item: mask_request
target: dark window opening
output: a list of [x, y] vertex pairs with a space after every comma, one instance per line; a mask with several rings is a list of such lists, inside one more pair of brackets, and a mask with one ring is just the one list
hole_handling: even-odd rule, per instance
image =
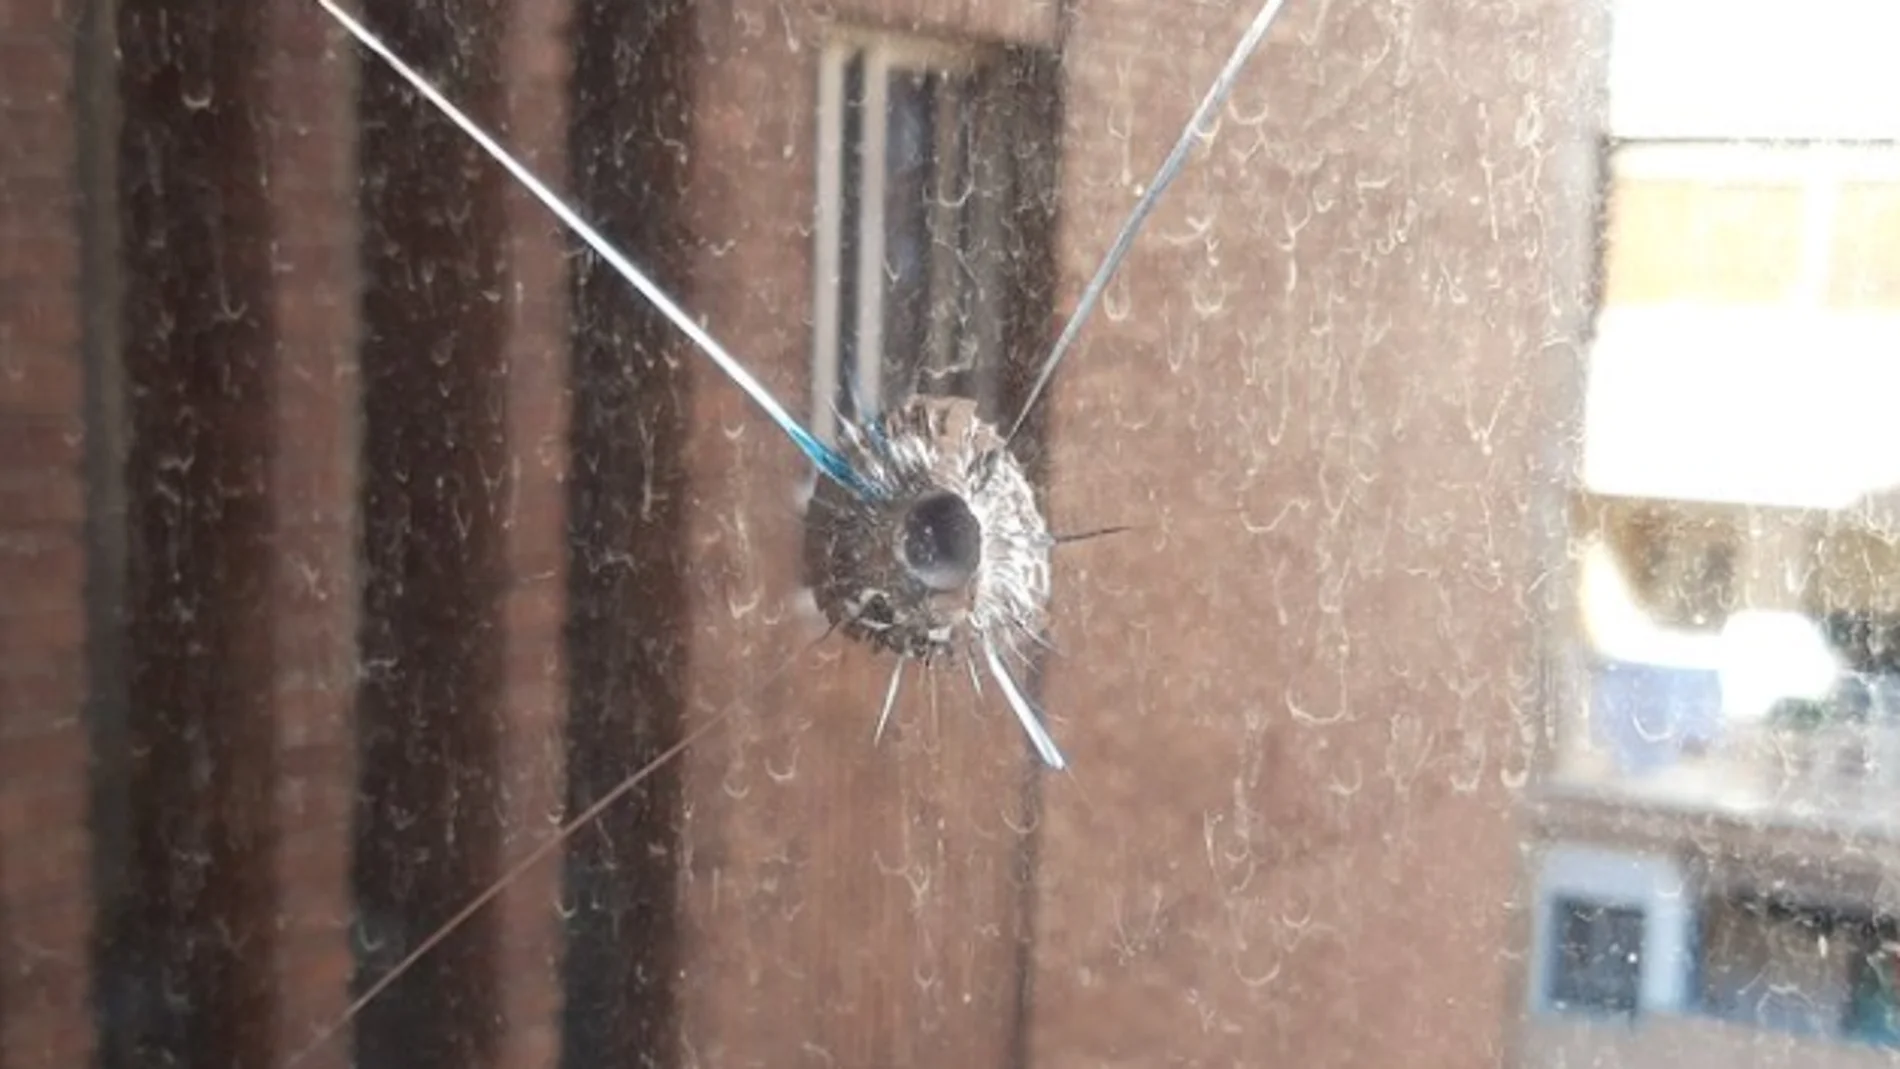
[[1639, 1010], [1646, 913], [1639, 907], [1605, 905], [1580, 898], [1564, 896], [1552, 905], [1557, 952], [1552, 959], [1548, 990], [1550, 1003], [1559, 1010], [1633, 1015]]
[[[504, 308], [487, 295], [502, 290], [506, 273], [500, 204], [505, 179], [464, 136], [379, 64], [361, 69], [359, 96], [363, 297], [361, 346], [362, 438], [360, 495], [363, 583], [359, 637], [361, 680], [357, 696], [359, 777], [350, 875], [356, 908], [357, 991], [376, 981], [498, 875], [502, 817], [497, 803], [505, 643], [500, 615], [505, 576], [500, 472], [508, 465]], [[366, 1007], [354, 1023], [356, 1064], [368, 1067], [480, 1065], [492, 1056], [500, 1027], [496, 977], [502, 936], [493, 910], [479, 915]], [[493, 123], [500, 101], [496, 20], [434, 6], [380, 3], [369, 12], [395, 48], [418, 64], [471, 113]]]
[[1704, 904], [1698, 998], [1704, 1011], [1727, 1020], [1795, 1034], [1828, 1036], [1843, 1035], [1883, 1044], [1893, 1043], [1900, 1034], [1896, 1029], [1893, 972], [1894, 922], [1862, 908], [1805, 902], [1783, 897], [1746, 892], [1709, 898]]

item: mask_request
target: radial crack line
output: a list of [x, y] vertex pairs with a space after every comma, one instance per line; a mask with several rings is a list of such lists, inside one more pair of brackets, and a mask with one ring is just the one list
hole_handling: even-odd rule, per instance
[[752, 686], [616, 784], [576, 815], [565, 820], [552, 834], [528, 852], [420, 942], [408, 954], [384, 972], [335, 1017], [316, 1029], [311, 1039], [284, 1062], [287, 1068], [296, 1066], [325, 1045], [385, 991], [521, 877], [662, 768], [726, 722], [783, 678], [834, 632], [835, 626], [796, 648]]
[[1266, 0], [1139, 200], [1134, 207], [1085, 290], [1042, 367], [1016, 419], [1004, 437], [1006, 445], [1016, 437], [1062, 360], [1066, 356], [1161, 195], [1183, 168], [1204, 124], [1226, 101], [1251, 55], [1259, 47], [1286, 0]]
[[896, 706], [901, 686], [906, 658], [899, 655], [896, 659], [884, 703], [874, 733], [874, 746], [878, 744], [889, 720]]
[[486, 131], [404, 61], [375, 34], [332, 0], [315, 1], [364, 47], [374, 53], [496, 161], [552, 213], [658, 309], [733, 381], [792, 441], [825, 474], [860, 496], [875, 497], [879, 494], [837, 452], [819, 440], [785, 409], [769, 390], [639, 268]]
[[1044, 762], [1058, 771], [1066, 768], [1066, 761], [1042, 724], [1035, 706], [1022, 691], [997, 654], [994, 643], [986, 641], [981, 644], [991, 673], [997, 681], [1020, 724]]

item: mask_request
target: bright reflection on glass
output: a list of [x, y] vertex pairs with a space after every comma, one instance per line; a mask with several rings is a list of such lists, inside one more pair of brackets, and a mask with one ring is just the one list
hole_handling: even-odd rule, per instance
[[1666, 0], [1615, 4], [1609, 56], [1609, 119], [1601, 294], [1588, 351], [1579, 488], [1573, 500], [1574, 697], [1561, 721], [1541, 810], [1527, 1051], [1533, 1064], [1863, 1066], [1896, 1042], [1895, 934], [1900, 902], [1886, 889], [1900, 873], [1900, 531], [1893, 505], [1900, 481], [1900, 185], [1900, 70], [1888, 54], [1897, 16], [1886, 6], [1831, 0], [1792, 12], [1769, 4]]

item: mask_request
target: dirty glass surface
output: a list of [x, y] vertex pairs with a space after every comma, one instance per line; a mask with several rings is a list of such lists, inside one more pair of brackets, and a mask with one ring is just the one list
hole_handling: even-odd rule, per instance
[[1688, 0], [261, 0], [10, 0], [0, 30], [0, 1066], [1879, 1066], [1900, 1053], [1900, 513], [1900, 70], [1888, 57], [1900, 16], [1855, 0], [1779, 5]]

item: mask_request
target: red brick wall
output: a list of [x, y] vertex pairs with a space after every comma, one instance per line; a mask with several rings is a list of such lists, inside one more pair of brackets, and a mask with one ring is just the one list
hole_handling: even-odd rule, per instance
[[[565, 671], [561, 649], [565, 584], [562, 482], [566, 466], [565, 238], [552, 218], [456, 130], [377, 67], [363, 70], [366, 279], [364, 349], [365, 684], [359, 695], [367, 784], [355, 842], [358, 903], [397, 940], [366, 973], [375, 977], [422, 942], [550, 834], [563, 794]], [[433, 950], [357, 1019], [361, 1055], [423, 1065], [548, 1065], [557, 1054], [559, 869], [536, 866]], [[396, 48], [538, 170], [559, 183], [564, 169], [565, 7], [542, 4], [374, 5], [368, 14]]]
[[6, 591], [0, 610], [0, 1067], [82, 1065], [91, 1050], [88, 945], [91, 922], [88, 869], [84, 646], [84, 516], [80, 269], [76, 55], [77, 4], [42, 0], [9, 5], [0, 22], [0, 211], [0, 588]]
[[[542, 205], [513, 187], [504, 201], [510, 300], [506, 350], [508, 471], [506, 507], [499, 516], [508, 576], [499, 606], [507, 645], [496, 794], [505, 811], [500, 869], [504, 870], [552, 834], [546, 815], [560, 810], [564, 795], [564, 734], [569, 689], [563, 639], [567, 607], [565, 482], [568, 468], [568, 237]], [[554, 1065], [560, 1053], [560, 991], [562, 869], [552, 859], [537, 866], [509, 889], [496, 906], [501, 935], [492, 981], [500, 987], [504, 1034], [494, 1064], [515, 1069]], [[509, 143], [534, 170], [566, 187], [570, 4], [518, 0], [507, 7], [500, 57], [508, 82], [503, 119]]]
[[[1579, 329], [1588, 247], [1575, 239], [1590, 187], [1568, 163], [1589, 146], [1577, 92], [1582, 50], [1563, 4], [1291, 5], [1202, 150], [1155, 217], [1053, 395], [1053, 511], [1068, 524], [1154, 523], [1154, 528], [1059, 554], [1057, 640], [1047, 699], [1076, 771], [1045, 784], [1031, 1057], [1035, 1065], [1245, 1064], [1463, 1066], [1501, 1062], [1514, 968], [1515, 794], [1529, 767], [1544, 612], [1533, 590], [1562, 554], [1533, 534], [1556, 517], [1564, 468], [1550, 462], [1551, 347]], [[1063, 287], [1073, 295], [1256, 5], [1168, 7], [1132, 0], [1090, 0], [1078, 6], [1066, 51]]]
[[[1512, 788], [1526, 767], [1544, 553], [1525, 533], [1546, 519], [1547, 344], [1574, 327], [1582, 193], [1574, 186], [1576, 35], [1561, 5], [1458, 1], [1416, 9], [1293, 5], [1225, 118], [1170, 197], [1049, 401], [1051, 511], [1058, 528], [1159, 520], [1142, 531], [1063, 550], [1047, 705], [1076, 771], [1026, 785], [1027, 757], [995, 691], [975, 700], [962, 676], [911, 674], [893, 733], [869, 745], [889, 666], [837, 640], [775, 675], [820, 629], [797, 600], [799, 459], [731, 386], [671, 335], [632, 330], [640, 385], [622, 464], [627, 509], [586, 567], [634, 552], [646, 588], [609, 590], [609, 623], [647, 610], [667, 622], [588, 662], [590, 672], [649, 672], [621, 689], [595, 678], [589, 701], [630, 705], [642, 748], [739, 700], [735, 721], [684, 759], [677, 797], [646, 800], [679, 834], [650, 869], [678, 891], [677, 939], [656, 937], [672, 990], [604, 1010], [655, 1015], [602, 1041], [623, 1046], [662, 1033], [700, 1064], [1147, 1065], [1205, 1061], [1452, 1065], [1497, 1062], [1511, 1005]], [[200, 235], [204, 246], [271, 238], [251, 289], [264, 322], [237, 350], [262, 406], [222, 410], [224, 443], [258, 437], [261, 467], [232, 459], [247, 514], [227, 542], [249, 587], [216, 609], [252, 631], [204, 631], [227, 659], [218, 709], [267, 709], [262, 729], [232, 716], [228, 760], [251, 767], [220, 787], [205, 816], [250, 837], [220, 873], [263, 896], [218, 906], [258, 937], [214, 1008], [264, 1007], [243, 1048], [271, 1060], [299, 1047], [347, 1001], [362, 587], [359, 345], [388, 367], [406, 355], [363, 333], [358, 226], [357, 90], [359, 57], [304, 0], [273, 0], [256, 19], [256, 173], [232, 178], [261, 210], [256, 233]], [[0, 931], [0, 1065], [80, 1065], [89, 1047], [84, 651], [84, 428], [71, 5], [42, 0], [0, 15], [0, 535]], [[988, 0], [800, 5], [728, 0], [695, 11], [690, 128], [677, 160], [680, 297], [797, 412], [808, 407], [815, 71], [826, 18], [1065, 47], [1060, 266], [1065, 303], [1074, 295], [1252, 9], [1089, 0], [1061, 25], [1055, 5]], [[570, 489], [567, 242], [544, 212], [478, 163], [471, 183], [493, 193], [490, 242], [402, 249], [399, 260], [493, 267], [492, 336], [466, 340], [495, 409], [457, 408], [483, 430], [474, 535], [406, 544], [407, 554], [478, 554], [467, 629], [391, 647], [481, 674], [468, 705], [435, 710], [449, 758], [489, 772], [464, 830], [482, 837], [440, 896], [458, 904], [543, 840], [566, 794], [567, 622]], [[478, 1064], [550, 1065], [561, 1039], [559, 870], [546, 864], [510, 890], [435, 964], [478, 997], [434, 1021]], [[567, 4], [498, 6], [482, 52], [500, 86], [481, 104], [538, 171], [567, 187]], [[637, 436], [676, 417], [693, 428], [682, 458]], [[134, 658], [176, 670], [185, 654], [147, 633]], [[146, 830], [148, 877], [170, 872], [164, 835]], [[163, 385], [164, 352], [143, 349], [142, 380]], [[435, 475], [427, 449], [385, 470]], [[171, 477], [148, 455], [135, 495]], [[686, 531], [671, 554], [639, 524]], [[162, 922], [143, 934], [148, 954], [169, 954]], [[347, 1064], [347, 1034], [314, 1063]]]
[[[359, 443], [356, 55], [313, 4], [277, 0], [240, 21], [177, 8], [162, 26], [138, 3], [96, 28], [104, 51], [130, 50], [125, 83], [114, 63], [99, 66], [98, 107], [82, 125], [74, 64], [87, 45], [74, 4], [35, 4], [0, 17], [0, 115], [7, 158], [0, 170], [0, 496], [0, 566], [12, 595], [0, 616], [0, 962], [0, 1065], [82, 1065], [95, 1042], [89, 984], [93, 912], [86, 823], [89, 755], [110, 775], [108, 825], [127, 819], [127, 855], [107, 863], [132, 912], [109, 921], [106, 952], [135, 982], [111, 993], [109, 1058], [139, 1062], [169, 1049], [263, 1064], [302, 1048], [343, 1010], [354, 965], [348, 935], [356, 741]], [[502, 577], [492, 619], [505, 651], [495, 702], [499, 849], [479, 885], [544, 837], [560, 791], [562, 545], [565, 403], [563, 242], [542, 210], [515, 197], [502, 205], [509, 284], [501, 342], [506, 464], [494, 468], [499, 508], [483, 520], [495, 531]], [[496, 1064], [549, 1064], [555, 1054], [557, 868], [543, 867], [502, 900], [495, 922], [505, 933], [484, 977], [508, 1026]], [[506, 124], [518, 128], [537, 166], [561, 172], [565, 77], [559, 10], [521, 4], [502, 30]], [[119, 694], [135, 744], [111, 731], [91, 756], [82, 713], [89, 641], [101, 695]], [[160, 1020], [134, 1012], [156, 969], [182, 984], [191, 1012]], [[99, 534], [94, 580], [102, 615], [87, 636], [87, 502]], [[94, 130], [96, 203], [82, 216], [79, 136]], [[166, 89], [115, 129], [121, 85]], [[98, 277], [81, 293], [81, 218], [95, 225]], [[176, 890], [202, 851], [213, 860], [215, 894]], [[87, 425], [82, 311], [101, 361], [91, 380], [99, 399]], [[348, 1064], [348, 1030], [306, 1064]], [[88, 439], [103, 451], [89, 497], [83, 467]], [[241, 938], [238, 945], [186, 938], [205, 925]], [[197, 771], [189, 738], [209, 746], [208, 782]], [[206, 1014], [224, 1014], [219, 1037], [195, 1030]], [[124, 495], [112, 449], [130, 461]], [[128, 644], [115, 631], [121, 611], [133, 622]], [[132, 553], [131, 586], [114, 581]], [[126, 379], [117, 344], [130, 339]], [[116, 254], [122, 232], [137, 255]]]
[[[684, 674], [691, 638], [683, 600], [690, 562], [681, 534], [696, 503], [687, 483], [682, 449], [696, 358], [677, 347], [678, 330], [602, 261], [591, 257], [575, 261], [571, 329], [571, 465], [567, 499], [570, 559], [567, 647], [569, 659], [567, 802], [570, 813], [589, 807], [671, 746], [683, 731]], [[691, 252], [682, 235], [682, 190], [691, 154], [692, 82], [698, 59], [693, 12], [682, 2], [629, 5], [613, 0], [580, 0], [574, 6], [574, 81], [569, 148], [574, 195], [592, 219], [665, 288], [691, 303], [683, 268]], [[672, 1048], [680, 971], [676, 882], [683, 861], [674, 836], [681, 806], [677, 761], [632, 788], [572, 841], [566, 853], [565, 1057], [570, 1064], [618, 1064]]]
[[[273, 0], [264, 27], [267, 47], [267, 155], [275, 240], [273, 310], [278, 333], [273, 352], [278, 442], [271, 482], [276, 633], [274, 697], [277, 843], [272, 861], [278, 927], [272, 974], [277, 990], [275, 1053], [300, 1050], [317, 1027], [342, 1011], [353, 961], [347, 928], [350, 822], [354, 797], [355, 743], [353, 717], [358, 572], [356, 562], [356, 290], [354, 62], [320, 12], [297, 0]], [[305, 1064], [334, 1067], [348, 1064], [347, 1046], [335, 1043]]]
[[[1526, 775], [1546, 607], [1532, 591], [1561, 551], [1546, 536], [1564, 474], [1548, 436], [1574, 382], [1549, 370], [1551, 340], [1573, 336], [1582, 312], [1588, 184], [1579, 36], [1561, 4], [1292, 5], [1219, 128], [1171, 193], [1049, 399], [1052, 518], [1059, 529], [1137, 522], [1144, 530], [1062, 550], [1047, 704], [1075, 771], [1041, 779], [1039, 832], [1026, 841], [1019, 749], [995, 697], [973, 704], [961, 678], [940, 677], [935, 710], [917, 674], [895, 743], [867, 744], [889, 667], [836, 640], [783, 683], [771, 673], [815, 629], [794, 603], [796, 456], [716, 374], [702, 373], [695, 399], [696, 718], [741, 697], [741, 723], [688, 758], [686, 1043], [716, 1064], [766, 1064], [796, 1036], [806, 1063], [995, 1064], [1020, 1042], [1031, 1064], [1488, 1064], [1501, 1060], [1513, 1004], [1514, 787]], [[788, 401], [808, 397], [812, 114], [821, 16], [741, 3], [710, 6], [690, 205], [701, 242], [692, 307]], [[1256, 8], [1248, 3], [1186, 6], [1107, 0], [1077, 6], [1066, 29], [1060, 256], [1065, 309]], [[825, 11], [875, 24], [985, 35], [1006, 24], [951, 4], [827, 6]], [[1010, 956], [1034, 927], [1027, 986]], [[1006, 881], [1032, 885], [1032, 922]]]
[[[798, 483], [806, 469], [793, 447], [697, 355], [685, 355], [696, 373], [688, 460], [694, 498], [688, 544], [693, 618], [690, 726], [736, 702], [735, 722], [684, 758], [681, 1039], [690, 1056], [715, 1065], [1007, 1065], [1021, 1037], [1025, 887], [1026, 753], [994, 690], [978, 701], [962, 673], [913, 671], [882, 746], [870, 742], [892, 665], [834, 636], [815, 652], [799, 653], [824, 630], [800, 602]], [[817, 66], [829, 19], [971, 39], [1046, 42], [1055, 32], [1053, 4], [781, 5], [746, 1], [703, 5], [687, 222], [699, 245], [688, 304], [796, 413], [809, 410]]]
[[812, 14], [840, 24], [881, 27], [904, 32], [938, 35], [965, 41], [996, 41], [1052, 47], [1060, 36], [1061, 5], [1055, 0], [841, 0], [824, 7], [810, 5]]
[[124, 478], [124, 592], [95, 618], [95, 641], [123, 640], [123, 666], [102, 666], [97, 684], [120, 691], [125, 728], [99, 733], [101, 759], [124, 762], [124, 787], [99, 820], [127, 829], [102, 894], [102, 1043], [108, 1065], [178, 1058], [266, 1065], [337, 1008], [350, 963], [344, 933], [354, 659], [354, 525], [351, 505], [353, 281], [347, 70], [321, 66], [322, 23], [288, 0], [261, 8], [127, 3], [116, 8], [120, 125], [115, 162], [120, 343], [100, 367], [101, 390], [124, 404], [123, 427], [102, 404], [90, 430], [123, 441], [124, 471], [96, 470], [94, 490], [102, 499]]
[[[280, 1053], [300, 1050], [343, 1010], [353, 967], [346, 921], [352, 908], [349, 878], [357, 744], [352, 712], [359, 671], [357, 656], [359, 438], [357, 179], [377, 162], [358, 158], [356, 74], [369, 59], [307, 2], [279, 0], [272, 26], [272, 188], [277, 198], [280, 449], [274, 494], [279, 546], [280, 811], [278, 980]], [[492, 543], [498, 580], [487, 619], [500, 649], [495, 692], [483, 699], [496, 726], [484, 789], [494, 816], [495, 853], [449, 894], [456, 904], [468, 900], [550, 834], [545, 815], [559, 809], [565, 686], [560, 640], [564, 599], [563, 509], [566, 403], [564, 240], [542, 206], [507, 184], [500, 199], [501, 331], [493, 350], [502, 413], [485, 478], [493, 480], [491, 506], [473, 518], [492, 533], [428, 550], [453, 555]], [[498, 1024], [486, 1063], [513, 1066], [551, 1065], [558, 1051], [558, 866], [549, 862], [529, 872], [480, 917], [494, 943], [468, 982], [493, 992]], [[490, 123], [537, 170], [558, 179], [564, 168], [565, 8], [523, 3], [497, 13], [494, 78], [505, 87]], [[351, 1038], [346, 1028], [311, 1063], [348, 1064]], [[484, 1026], [452, 1010], [432, 1027], [471, 1037]], [[426, 480], [428, 457], [416, 455], [395, 462]], [[404, 251], [420, 263], [427, 248]]]

